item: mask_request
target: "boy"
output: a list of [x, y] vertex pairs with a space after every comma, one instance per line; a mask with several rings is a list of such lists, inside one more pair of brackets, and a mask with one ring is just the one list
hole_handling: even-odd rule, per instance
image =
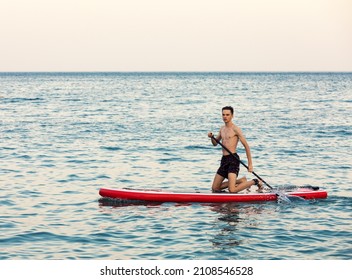
[[[231, 193], [236, 193], [248, 188], [253, 185], [257, 185], [259, 190], [261, 190], [263, 186], [262, 181], [255, 179], [249, 181], [244, 177], [240, 179], [237, 179], [240, 167], [239, 157], [236, 151], [239, 140], [245, 148], [248, 161], [248, 171], [253, 173], [253, 168], [251, 154], [249, 146], [240, 128], [235, 125], [232, 121], [234, 112], [231, 106], [222, 107], [222, 117], [225, 125], [220, 128], [219, 134], [215, 137], [218, 141], [222, 140], [222, 144], [230, 150], [234, 155], [229, 154], [226, 150], [223, 149], [223, 156], [221, 160], [221, 164], [213, 180], [212, 189], [213, 192], [220, 192], [227, 187]], [[211, 138], [212, 143], [215, 147], [218, 143], [212, 138], [213, 133], [209, 132], [207, 137]], [[229, 178], [227, 182], [223, 182], [225, 178]]]

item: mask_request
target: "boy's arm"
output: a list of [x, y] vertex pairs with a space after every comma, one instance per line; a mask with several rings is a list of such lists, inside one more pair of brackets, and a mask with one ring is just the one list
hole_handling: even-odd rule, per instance
[[[212, 132], [209, 132], [208, 135], [209, 138], [211, 138], [211, 141], [214, 146], [217, 146], [218, 143], [212, 138], [213, 134]], [[215, 138], [219, 141], [221, 140], [221, 132], [220, 134], [221, 129], [218, 134]]]
[[234, 130], [235, 132], [238, 136], [240, 141], [244, 147], [245, 149], [248, 162], [248, 170], [249, 172], [253, 172], [253, 167], [251, 153], [250, 148], [245, 137], [242, 132], [240, 128], [236, 127]]

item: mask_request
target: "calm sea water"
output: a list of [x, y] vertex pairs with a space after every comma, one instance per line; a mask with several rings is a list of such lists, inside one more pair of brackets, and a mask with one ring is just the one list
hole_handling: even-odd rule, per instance
[[[343, 259], [352, 259], [352, 229], [351, 225], [352, 201], [352, 150], [352, 73], [290, 73], [42, 73], [1, 73], [0, 78], [0, 186], [0, 259]], [[231, 104], [235, 109], [235, 123], [241, 127], [251, 147], [255, 171], [273, 186], [308, 184], [325, 188], [329, 194], [328, 199], [316, 201], [295, 200], [290, 203], [174, 204], [142, 204], [116, 203], [100, 199], [98, 192], [101, 187], [117, 188], [126, 187], [180, 191], [195, 191], [208, 192], [221, 155], [220, 149], [211, 145], [207, 135], [208, 131], [216, 132], [222, 124], [220, 108]], [[238, 153], [246, 160], [244, 150], [241, 146]], [[241, 174], [252, 178], [244, 169]]]

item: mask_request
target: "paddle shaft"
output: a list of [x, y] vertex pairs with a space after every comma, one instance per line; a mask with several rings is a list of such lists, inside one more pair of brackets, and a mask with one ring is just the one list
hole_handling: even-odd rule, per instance
[[[231, 151], [218, 140], [213, 136], [215, 135], [212, 135], [211, 138], [215, 140], [220, 146], [230, 154], [237, 160], [239, 160], [239, 161], [242, 165], [248, 169], [248, 166], [242, 161], [236, 157], [235, 156]], [[254, 175], [265, 184], [271, 189], [273, 189], [270, 185], [257, 174], [254, 171], [250, 172]]]

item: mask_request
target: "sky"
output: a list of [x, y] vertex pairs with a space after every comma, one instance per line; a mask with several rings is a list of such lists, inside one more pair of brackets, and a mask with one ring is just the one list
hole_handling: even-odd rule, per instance
[[160, 71], [232, 71], [236, 72], [275, 71], [352, 71], [352, 0], [29, 0], [0, 0], [0, 72], [25, 71]]

